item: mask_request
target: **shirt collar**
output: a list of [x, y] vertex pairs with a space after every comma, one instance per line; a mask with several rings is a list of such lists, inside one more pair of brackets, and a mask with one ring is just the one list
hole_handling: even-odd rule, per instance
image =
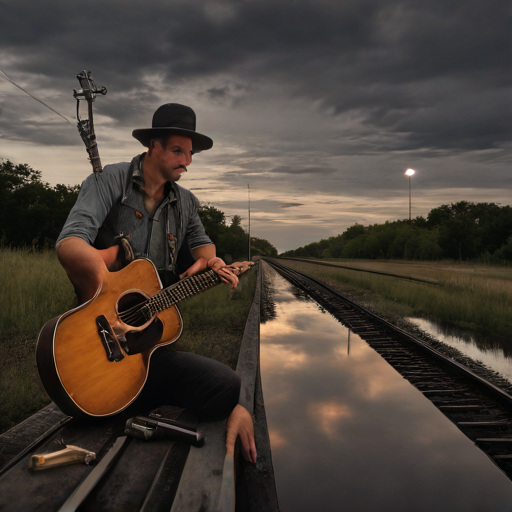
[[[132, 175], [133, 179], [133, 183], [141, 190], [144, 186], [143, 165], [143, 161], [148, 152], [144, 152], [134, 158], [133, 174]], [[165, 186], [165, 193], [164, 197], [167, 197], [171, 200], [175, 198], [175, 188], [173, 183], [168, 181]]]

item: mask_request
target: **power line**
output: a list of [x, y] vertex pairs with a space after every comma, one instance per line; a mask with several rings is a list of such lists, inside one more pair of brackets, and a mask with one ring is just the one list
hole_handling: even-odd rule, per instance
[[7, 80], [15, 86], [24, 92], [32, 98], [40, 103], [61, 117], [70, 124], [73, 124], [64, 116], [48, 105], [41, 100], [34, 96], [23, 88], [14, 82], [4, 71], [0, 69], [0, 72], [7, 77]]

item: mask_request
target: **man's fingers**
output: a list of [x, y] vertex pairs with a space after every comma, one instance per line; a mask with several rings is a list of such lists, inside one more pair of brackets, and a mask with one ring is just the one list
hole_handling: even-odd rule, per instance
[[249, 462], [256, 463], [257, 459], [257, 454], [253, 434], [248, 432], [244, 432], [240, 434], [242, 449], [242, 453], [245, 459]]
[[226, 442], [227, 454], [234, 454], [234, 448], [237, 437], [240, 437], [243, 457], [250, 462], [255, 463], [257, 458], [254, 436], [254, 429], [252, 417], [247, 410], [242, 405], [237, 405], [228, 419], [227, 426]]
[[252, 262], [244, 261], [242, 262], [236, 262], [226, 267], [233, 271], [235, 274], [239, 275], [245, 272], [250, 269], [250, 268], [254, 263]]
[[213, 258], [208, 261], [208, 266], [216, 272], [224, 283], [228, 284], [233, 292], [239, 283], [238, 276], [247, 271], [255, 263], [246, 261], [242, 262], [236, 262], [230, 265], [226, 265], [220, 258]]
[[236, 289], [237, 286], [239, 281], [237, 276], [233, 273], [229, 271], [228, 271], [226, 267], [224, 267], [216, 271], [217, 273], [223, 282], [229, 285], [232, 289], [232, 290]]

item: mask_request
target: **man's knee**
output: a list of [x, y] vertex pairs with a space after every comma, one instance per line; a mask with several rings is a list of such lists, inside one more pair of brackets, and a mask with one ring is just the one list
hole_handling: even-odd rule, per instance
[[217, 383], [214, 395], [202, 412], [203, 412], [202, 417], [212, 420], [219, 420], [226, 419], [234, 408], [238, 403], [239, 399], [241, 384], [240, 376], [235, 371], [229, 371], [224, 375], [222, 380]]
[[227, 393], [229, 395], [232, 405], [233, 403], [231, 410], [236, 406], [239, 400], [240, 391], [241, 387], [241, 378], [236, 372], [232, 372], [232, 373], [228, 382], [227, 385], [228, 390]]

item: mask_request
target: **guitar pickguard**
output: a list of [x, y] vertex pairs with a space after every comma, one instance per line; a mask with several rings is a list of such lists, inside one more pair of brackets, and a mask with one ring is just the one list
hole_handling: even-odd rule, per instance
[[128, 331], [124, 336], [127, 342], [119, 341], [123, 349], [129, 356], [147, 351], [151, 349], [160, 342], [164, 329], [163, 324], [159, 318], [155, 318], [146, 328], [141, 331]]

